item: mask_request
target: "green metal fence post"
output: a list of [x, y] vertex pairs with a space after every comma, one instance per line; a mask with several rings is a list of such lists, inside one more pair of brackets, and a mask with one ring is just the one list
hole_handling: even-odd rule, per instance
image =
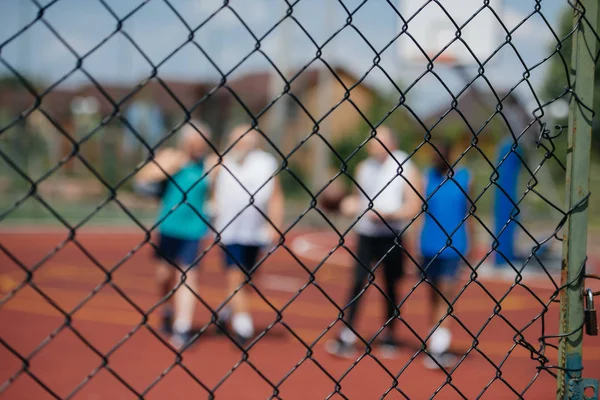
[[557, 399], [584, 400], [583, 389], [594, 382], [582, 379], [582, 351], [584, 315], [583, 310], [583, 291], [584, 279], [581, 269], [586, 257], [588, 215], [586, 197], [589, 191], [590, 156], [592, 124], [596, 46], [596, 38], [593, 31], [597, 31], [598, 9], [598, 0], [577, 0], [576, 5], [577, 9], [585, 9], [586, 22], [580, 18], [581, 14], [576, 11], [574, 20], [577, 28], [573, 36], [573, 45], [571, 59], [571, 75], [574, 93], [571, 99], [569, 118], [569, 130], [567, 156], [566, 191], [566, 201], [567, 209], [576, 208], [569, 216], [564, 229], [563, 257], [561, 273], [562, 284], [570, 283], [566, 288], [561, 297], [560, 309], [561, 313], [560, 331], [563, 336], [559, 342], [559, 367]]

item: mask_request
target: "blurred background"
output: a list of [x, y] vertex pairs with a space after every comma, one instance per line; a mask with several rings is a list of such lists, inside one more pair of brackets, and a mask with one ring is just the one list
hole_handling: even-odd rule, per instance
[[[396, 386], [411, 391], [401, 397], [449, 396], [510, 398], [528, 391], [530, 398], [550, 398], [557, 380], [543, 370], [555, 371], [559, 304], [554, 302], [561, 264], [562, 231], [553, 236], [564, 215], [569, 100], [573, 5], [563, 0], [0, 0], [0, 321], [0, 397], [43, 398], [40, 381], [57, 391], [53, 398], [73, 398], [83, 387], [91, 398], [119, 396], [181, 398], [206, 396], [204, 383], [223, 398], [279, 398], [281, 386], [285, 398], [328, 398], [354, 384], [350, 398], [376, 398]], [[155, 224], [157, 203], [133, 192], [134, 176], [156, 151], [172, 144], [178, 128], [192, 117], [203, 120], [212, 128], [214, 148], [224, 151], [228, 132], [237, 124], [250, 123], [264, 134], [263, 147], [281, 161], [287, 229], [285, 240], [250, 283], [261, 296], [249, 304], [267, 338], [252, 348], [252, 358], [232, 347], [228, 339], [201, 340], [194, 356], [176, 359], [153, 329], [159, 318], [154, 271], [148, 266], [152, 249], [147, 229]], [[353, 221], [323, 209], [325, 193], [350, 191], [356, 165], [367, 156], [362, 145], [381, 123], [390, 126], [398, 135], [399, 145], [422, 170], [430, 167], [440, 140], [452, 140], [455, 150], [448, 162], [456, 167], [468, 167], [474, 177], [472, 199], [475, 204], [477, 272], [464, 270], [465, 289], [452, 309], [459, 353], [469, 357], [452, 375], [429, 373], [413, 363], [430, 329], [425, 306], [430, 293], [412, 261], [403, 288], [401, 335], [408, 345], [388, 374], [366, 357], [357, 369], [343, 361], [326, 358], [321, 339], [337, 329], [354, 258], [352, 237], [344, 235]], [[215, 321], [213, 311], [233, 294], [226, 288], [216, 247], [203, 267], [196, 322], [202, 321], [201, 333]], [[600, 201], [589, 201], [588, 272], [597, 272], [600, 264]], [[597, 117], [593, 128], [591, 193], [600, 193], [600, 126]], [[600, 371], [600, 344], [586, 339], [586, 371]], [[369, 312], [360, 327], [370, 334], [381, 326], [377, 312]], [[497, 267], [510, 258], [523, 274], [507, 269], [486, 275], [493, 258]], [[600, 110], [600, 68], [596, 66], [596, 109]], [[367, 296], [382, 300], [375, 284]], [[446, 4], [455, 23], [439, 7]], [[406, 235], [419, 232], [414, 223]], [[277, 386], [265, 383], [264, 372]]]
[[[438, 137], [452, 137], [466, 154], [462, 161], [476, 173], [479, 212], [485, 218], [492, 212], [493, 192], [488, 190], [500, 143], [522, 133], [525, 167], [519, 177], [519, 194], [525, 190], [539, 164], [546, 163], [536, 176], [541, 194], [561, 205], [564, 194], [564, 158], [565, 134], [552, 141], [559, 159], [545, 160], [546, 150], [534, 144], [544, 130], [556, 135], [566, 123], [567, 102], [546, 103], [563, 93], [567, 84], [564, 65], [557, 50], [557, 37], [564, 38], [572, 27], [572, 10], [561, 2], [544, 2], [540, 14], [535, 1], [505, 0], [496, 7], [503, 24], [494, 18], [494, 40], [503, 43], [511, 30], [509, 44], [491, 52], [485, 66], [485, 77], [479, 76], [476, 62], [457, 67], [436, 61], [434, 73], [427, 73], [426, 59], [406, 59], [403, 48], [414, 46], [405, 34], [397, 38], [403, 23], [397, 12], [403, 2], [343, 0], [303, 0], [295, 4], [288, 19], [286, 2], [269, 0], [231, 0], [226, 7], [221, 0], [181, 0], [159, 1], [119, 0], [92, 1], [60, 0], [41, 10], [33, 1], [3, 0], [0, 4], [0, 148], [5, 157], [0, 158], [0, 212], [4, 223], [57, 223], [57, 218], [38, 200], [28, 195], [33, 188], [25, 175], [38, 182], [34, 190], [71, 225], [93, 215], [87, 224], [133, 224], [120, 205], [110, 200], [113, 187], [121, 204], [142, 221], [152, 221], [155, 205], [132, 194], [132, 171], [149, 156], [149, 147], [162, 142], [189, 114], [207, 121], [215, 133], [215, 146], [223, 148], [222, 137], [236, 123], [255, 121], [276, 148], [265, 146], [290, 163], [282, 173], [291, 219], [309, 206], [310, 197], [303, 185], [316, 192], [336, 174], [347, 156], [350, 172], [365, 152], [355, 150], [368, 137], [369, 127], [383, 120], [400, 134], [401, 147], [420, 165], [425, 167], [432, 154], [426, 139], [434, 143]], [[522, 207], [529, 222], [554, 221], [561, 216], [539, 196], [525, 197]], [[599, 171], [600, 127], [596, 123], [593, 150], [594, 172]], [[511, 94], [503, 106], [512, 108], [510, 121], [494, 111], [507, 93]], [[599, 204], [591, 202], [592, 225], [598, 224]], [[600, 174], [592, 172], [592, 193], [600, 184]], [[559, 51], [569, 60], [570, 38]], [[308, 216], [301, 223], [321, 224], [320, 218]], [[37, 106], [35, 92], [43, 113], [29, 110]], [[318, 131], [331, 146], [312, 133]]]

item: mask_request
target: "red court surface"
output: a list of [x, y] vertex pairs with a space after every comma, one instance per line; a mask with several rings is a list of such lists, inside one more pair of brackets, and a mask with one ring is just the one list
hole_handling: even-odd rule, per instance
[[[515, 344], [515, 329], [523, 330], [523, 337], [538, 350], [542, 319], [526, 328], [532, 319], [542, 311], [542, 305], [522, 287], [516, 287], [503, 300], [497, 316], [492, 317], [496, 304], [478, 284], [483, 284], [498, 300], [508, 290], [508, 283], [485, 280], [471, 284], [456, 303], [454, 315], [474, 334], [490, 321], [475, 343], [464, 328], [455, 323], [452, 328], [455, 339], [453, 349], [465, 357], [451, 375], [425, 369], [416, 335], [425, 336], [428, 331], [427, 286], [419, 285], [401, 307], [403, 323], [398, 326], [398, 336], [405, 344], [396, 358], [376, 362], [377, 350], [365, 357], [342, 379], [354, 360], [335, 359], [324, 351], [324, 343], [340, 327], [338, 323], [308, 351], [298, 338], [310, 346], [338, 317], [338, 311], [314, 285], [310, 285], [280, 314], [281, 320], [247, 352], [247, 361], [242, 361], [243, 353], [224, 337], [205, 334], [184, 354], [179, 366], [169, 369], [178, 359], [177, 354], [146, 326], [136, 329], [144, 320], [143, 314], [124, 299], [123, 294], [144, 313], [157, 302], [149, 245], [134, 253], [129, 253], [144, 241], [144, 234], [115, 230], [111, 232], [77, 232], [76, 239], [97, 262], [110, 269], [123, 258], [129, 257], [111, 276], [111, 284], [102, 285], [108, 278], [72, 241], [54, 251], [67, 237], [66, 231], [13, 233], [6, 231], [0, 233], [0, 245], [29, 268], [45, 260], [31, 276], [31, 282], [63, 310], [71, 314], [71, 328], [62, 328], [66, 318], [28, 285], [11, 297], [6, 297], [27, 276], [4, 252], [0, 252], [0, 370], [0, 399], [53, 399], [28, 373], [16, 374], [25, 367], [23, 362], [7, 349], [7, 345], [28, 359], [26, 369], [60, 398], [89, 399], [165, 399], [209, 398], [208, 387], [216, 399], [303, 399], [344, 398], [337, 391], [350, 399], [379, 399], [395, 384], [391, 374], [399, 375], [396, 388], [390, 391], [385, 399], [428, 399], [439, 389], [436, 398], [445, 399], [463, 398], [503, 399], [520, 397], [510, 389], [520, 392], [531, 384], [524, 397], [528, 399], [549, 399], [555, 397], [556, 381], [548, 372], [537, 369], [539, 364], [525, 348]], [[261, 266], [255, 277], [256, 286], [271, 304], [280, 310], [310, 277], [288, 253], [280, 249]], [[351, 271], [340, 262], [336, 262], [325, 263], [315, 275], [315, 281], [340, 307], [344, 304]], [[227, 294], [217, 252], [210, 252], [202, 266], [200, 295], [210, 306], [217, 306]], [[381, 325], [383, 308], [380, 293], [370, 287], [362, 304], [359, 332], [371, 338]], [[600, 339], [585, 336], [585, 377], [600, 378]], [[252, 309], [259, 328], [267, 327], [277, 319], [277, 314], [261, 297], [253, 296]], [[548, 279], [525, 277], [523, 282], [532, 286], [539, 297], [545, 300], [552, 294]], [[544, 317], [546, 334], [556, 334], [558, 329], [558, 307], [555, 303]], [[201, 326], [209, 321], [210, 315], [205, 306], [199, 305], [195, 323]], [[308, 268], [316, 268], [319, 249], [312, 249], [312, 256], [301, 258]], [[404, 295], [415, 285], [416, 279], [409, 276], [401, 286]], [[556, 365], [556, 350], [547, 347], [546, 353], [551, 365]], [[149, 314], [149, 326], [156, 327], [158, 312]], [[321, 250], [336, 243], [324, 237]], [[95, 287], [98, 292], [89, 298]]]

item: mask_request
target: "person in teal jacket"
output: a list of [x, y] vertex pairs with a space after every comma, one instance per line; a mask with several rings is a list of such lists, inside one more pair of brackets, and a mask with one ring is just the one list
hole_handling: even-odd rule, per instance
[[[158, 232], [158, 241], [155, 254], [158, 260], [157, 275], [160, 297], [166, 299], [162, 317], [161, 330], [165, 333], [171, 335], [171, 342], [177, 349], [189, 345], [193, 336], [191, 328], [196, 302], [194, 292], [197, 292], [197, 270], [200, 242], [209, 233], [208, 218], [205, 208], [208, 198], [209, 184], [206, 172], [205, 157], [211, 135], [210, 129], [200, 122], [190, 121], [179, 133], [177, 148], [169, 148], [159, 151], [153, 160], [140, 171], [136, 177], [136, 185], [141, 186], [157, 185], [162, 187], [160, 196], [161, 202], [156, 225]], [[178, 275], [182, 278], [185, 273], [185, 284], [180, 286], [171, 298], [166, 298], [174, 286]]]

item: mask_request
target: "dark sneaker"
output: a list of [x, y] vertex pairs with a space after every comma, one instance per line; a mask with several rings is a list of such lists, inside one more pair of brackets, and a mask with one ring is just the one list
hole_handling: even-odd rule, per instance
[[444, 368], [449, 369], [454, 368], [456, 364], [458, 359], [456, 355], [447, 352], [443, 354], [442, 355], [442, 359], [441, 363]]
[[387, 337], [382, 340], [379, 344], [378, 349], [380, 354], [382, 358], [387, 359], [392, 359], [398, 356], [399, 350], [399, 344], [395, 339], [391, 337]]
[[234, 333], [231, 337], [235, 342], [236, 344], [244, 349], [246, 349], [246, 346], [250, 343], [251, 339], [252, 338], [242, 336], [242, 335]]
[[230, 328], [231, 316], [231, 312], [228, 308], [224, 308], [218, 312], [217, 317], [215, 321], [215, 335], [220, 336], [226, 336], [231, 332]]
[[337, 357], [344, 358], [351, 358], [355, 357], [357, 353], [355, 348], [353, 344], [348, 343], [338, 338], [338, 339], [329, 340], [325, 344], [325, 349], [328, 353]]
[[159, 328], [161, 333], [165, 335], [169, 336], [173, 334], [173, 318], [172, 314], [168, 313], [170, 314], [164, 314], [162, 317], [160, 328]]
[[171, 337], [170, 340], [171, 345], [177, 350], [183, 350], [191, 345], [195, 339], [194, 335], [192, 331], [188, 331], [186, 332], [174, 332]]
[[218, 336], [232, 336], [232, 330], [230, 329], [229, 322], [226, 320], [218, 318], [214, 323], [215, 325], [215, 335]]

